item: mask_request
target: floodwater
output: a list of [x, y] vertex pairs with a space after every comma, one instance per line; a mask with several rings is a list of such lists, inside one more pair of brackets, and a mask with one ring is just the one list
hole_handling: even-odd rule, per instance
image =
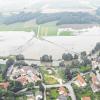
[[42, 40], [41, 38], [37, 38], [34, 36], [34, 32], [0, 32], [0, 56], [6, 56], [10, 54], [17, 54], [21, 53], [25, 55], [26, 58], [36, 59], [40, 59], [41, 56], [45, 54], [52, 55], [53, 57], [53, 59], [59, 59], [61, 58], [63, 53], [68, 52], [76, 52], [78, 53], [82, 51], [86, 51], [88, 52], [92, 50], [98, 41], [99, 43], [100, 41], [100, 37], [96, 35], [97, 36], [92, 35], [94, 36], [85, 36], [81, 35], [77, 36], [60, 36], [42, 37]]
[[41, 40], [34, 38], [31, 42], [30, 46], [26, 46], [28, 47], [24, 49], [23, 54], [28, 58], [39, 59], [42, 55], [46, 54], [54, 56], [53, 57], [53, 59], [61, 59], [63, 53], [67, 52], [78, 53], [82, 51], [86, 51], [89, 52], [93, 49], [97, 42], [100, 42], [100, 37], [96, 36], [92, 36], [88, 37], [84, 36], [75, 36], [63, 37], [55, 36], [57, 37], [53, 36], [55, 37], [44, 37], [45, 40]]

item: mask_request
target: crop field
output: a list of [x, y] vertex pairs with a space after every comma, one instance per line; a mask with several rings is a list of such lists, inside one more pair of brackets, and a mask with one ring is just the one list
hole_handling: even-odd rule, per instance
[[10, 25], [0, 24], [0, 31], [24, 31], [28, 32], [33, 31], [37, 34], [35, 35], [38, 35], [38, 37], [47, 36], [71, 36], [72, 34], [72, 32], [68, 31], [62, 31], [62, 32], [58, 34], [59, 26], [56, 26], [56, 22], [50, 22], [45, 24], [37, 25], [35, 21], [34, 23], [33, 19], [32, 21], [26, 22], [22, 23], [24, 22], [11, 24]]

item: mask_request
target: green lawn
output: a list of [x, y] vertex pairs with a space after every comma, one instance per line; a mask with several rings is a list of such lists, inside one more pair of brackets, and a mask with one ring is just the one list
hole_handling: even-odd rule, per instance
[[64, 31], [60, 33], [60, 36], [72, 36], [73, 35], [71, 31]]
[[51, 89], [47, 89], [46, 93], [48, 93], [46, 98], [48, 99], [46, 100], [56, 100], [59, 95], [59, 91], [58, 93], [57, 88], [49, 88]]
[[71, 100], [73, 99], [69, 96], [68, 98], [67, 96], [67, 100]]
[[54, 84], [58, 84], [58, 81], [50, 76], [51, 75], [44, 75], [44, 80], [45, 84], [49, 84], [50, 85]]
[[24, 95], [17, 96], [11, 95], [6, 95], [5, 98], [5, 100], [27, 100], [26, 96]]
[[90, 74], [86, 74], [85, 77], [87, 83], [90, 83], [88, 82], [92, 79], [91, 78]]
[[0, 69], [3, 73], [6, 68], [6, 65], [4, 64], [0, 64]]
[[[76, 96], [77, 100], [81, 100], [82, 97], [86, 96], [90, 96], [91, 98], [91, 100], [95, 100], [95, 96], [90, 86], [90, 84], [87, 84], [89, 85], [84, 88], [80, 88], [75, 85], [72, 85], [73, 88]], [[97, 100], [99, 100], [98, 98]]]
[[[47, 89], [46, 94], [46, 99], [49, 100], [56, 100], [57, 99], [59, 95], [58, 88], [49, 88], [51, 89]], [[65, 97], [69, 100], [72, 100], [71, 97]], [[67, 87], [66, 90], [67, 91], [68, 91]]]
[[100, 100], [100, 92], [96, 92], [98, 93], [94, 93], [96, 99], [99, 100]]
[[0, 82], [2, 82], [3, 81], [2, 76], [2, 74], [0, 74]]
[[28, 32], [33, 30], [33, 27], [29, 26], [30, 27], [24, 27], [24, 25], [20, 24], [16, 25], [18, 24], [14, 25], [0, 25], [0, 31], [27, 31]]
[[27, 100], [27, 97], [25, 96], [19, 96], [15, 98], [17, 99], [15, 100]]
[[92, 67], [88, 66], [81, 66], [80, 68], [80, 72], [84, 73], [89, 71], [93, 68]]
[[[50, 22], [43, 24], [38, 25], [34, 20], [32, 20], [30, 21], [17, 23], [11, 24], [10, 25], [0, 24], [0, 31], [24, 31], [28, 32], [33, 31], [37, 34], [38, 34], [39, 37], [44, 36], [57, 36], [57, 31], [58, 33], [59, 26], [56, 25], [56, 21], [52, 22]], [[58, 35], [61, 36], [71, 36], [72, 34], [72, 32], [68, 31], [64, 32], [62, 32]], [[40, 26], [39, 35], [38, 33], [38, 29]]]
[[40, 67], [40, 72], [41, 72], [44, 79], [44, 83], [49, 85], [50, 84], [57, 84], [59, 82], [57, 80], [52, 77], [53, 76], [57, 77], [56, 76], [55, 72], [52, 73], [52, 75], [48, 73], [48, 72], [45, 67], [41, 66], [43, 67]]

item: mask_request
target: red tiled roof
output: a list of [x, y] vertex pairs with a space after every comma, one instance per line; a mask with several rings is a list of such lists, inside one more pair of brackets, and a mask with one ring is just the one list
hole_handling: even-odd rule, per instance
[[79, 84], [84, 84], [85, 82], [84, 78], [79, 74], [77, 76], [77, 80], [81, 83]]
[[5, 89], [7, 89], [9, 85], [9, 82], [3, 82], [5, 83], [0, 83], [0, 88]]
[[97, 80], [96, 75], [94, 75], [93, 74], [92, 79], [92, 80], [93, 83], [94, 85]]
[[17, 78], [17, 82], [18, 80], [22, 85], [23, 83], [23, 85], [28, 83], [28, 81], [26, 77], [24, 76], [20, 76], [22, 77]]
[[82, 97], [82, 100], [91, 100], [91, 98], [89, 97]]
[[63, 86], [59, 88], [59, 91], [65, 91], [65, 88]]
[[65, 88], [65, 86], [64, 88], [63, 86], [59, 88], [58, 91], [64, 93], [62, 94], [67, 96], [67, 92]]

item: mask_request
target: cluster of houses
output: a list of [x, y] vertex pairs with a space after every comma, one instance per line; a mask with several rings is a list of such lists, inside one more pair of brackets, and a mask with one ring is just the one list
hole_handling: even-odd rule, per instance
[[92, 60], [92, 68], [93, 70], [98, 67], [100, 71], [100, 57], [98, 57], [93, 59]]
[[[7, 72], [7, 75], [9, 78], [11, 80], [20, 82], [22, 85], [27, 85], [29, 83], [34, 83], [34, 84], [39, 81], [43, 81], [41, 80], [43, 79], [41, 73], [37, 72], [39, 71], [34, 68], [30, 66], [25, 66], [17, 67], [19, 66], [14, 67], [12, 64], [11, 68], [10, 66]], [[90, 85], [92, 89], [93, 92], [96, 93], [94, 92], [99, 92], [100, 90], [100, 70], [99, 72], [100, 68], [100, 57], [99, 57], [92, 59], [92, 70], [95, 70], [97, 72], [95, 73], [91, 72], [90, 77], [91, 75]], [[87, 86], [88, 83], [86, 82], [85, 77], [82, 76], [84, 75], [78, 74], [75, 80], [74, 79], [74, 84], [75, 84], [79, 87], [83, 87]], [[33, 92], [32, 94], [31, 92], [27, 93], [27, 95], [26, 95], [28, 99], [29, 100], [38, 100], [43, 98], [43, 93], [41, 91], [37, 91], [34, 96]], [[59, 87], [58, 92], [59, 92], [59, 96], [58, 96], [57, 100], [66, 100], [66, 98], [68, 95], [68, 94], [65, 87], [61, 86], [63, 87]], [[8, 83], [10, 82], [0, 82], [0, 88], [3, 89], [7, 90], [10, 84]], [[47, 67], [46, 71], [47, 70], [50, 75], [51, 73], [52, 75], [53, 71], [50, 67]], [[81, 100], [91, 100], [91, 97], [85, 96], [86, 97], [82, 97]], [[67, 62], [69, 63], [65, 63], [65, 64], [69, 64], [72, 62]], [[46, 66], [48, 66], [47, 62], [45, 65]], [[96, 70], [94, 69], [98, 68], [98, 70]], [[3, 63], [1, 60], [0, 62]], [[48, 65], [51, 66], [51, 65], [52, 64]]]
[[[23, 85], [27, 85], [29, 83], [34, 83], [34, 85], [37, 81], [41, 81], [42, 79], [42, 77], [40, 73], [35, 69], [29, 66], [22, 66], [21, 68], [17, 67], [13, 67], [13, 70], [11, 67], [12, 71], [10, 71], [11, 74], [9, 76], [10, 80], [18, 81], [19, 82]], [[43, 97], [43, 93], [42, 92], [38, 90], [38, 91], [34, 93], [36, 94], [34, 94], [30, 92], [27, 93], [26, 91], [27, 100], [41, 100]], [[1, 82], [0, 84], [0, 88], [6, 90], [7, 90], [10, 84], [9, 82]]]
[[23, 66], [21, 68], [17, 67], [14, 67], [12, 73], [10, 77], [11, 80], [19, 81], [22, 85], [25, 85], [29, 83], [36, 83], [37, 81], [41, 81], [42, 76], [41, 75], [38, 71], [29, 66]]
[[96, 75], [94, 73], [92, 76], [92, 82], [91, 87], [94, 93], [95, 92], [99, 92], [100, 90], [100, 73], [98, 71]]
[[[91, 76], [91, 83], [90, 84], [93, 92], [96, 93], [94, 92], [99, 92], [100, 90], [100, 73], [98, 71], [95, 75], [93, 72], [90, 76]], [[79, 87], [83, 87], [87, 86], [87, 84], [85, 78], [80, 74], [78, 74], [76, 80], [74, 81], [74, 85], [75, 84]], [[91, 100], [91, 98], [89, 97], [82, 97], [81, 100]]]

